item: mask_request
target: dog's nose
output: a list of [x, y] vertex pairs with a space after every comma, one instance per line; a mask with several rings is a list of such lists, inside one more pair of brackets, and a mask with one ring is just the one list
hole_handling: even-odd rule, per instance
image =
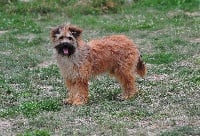
[[64, 46], [66, 46], [70, 43], [66, 42], [63, 42], [62, 45]]

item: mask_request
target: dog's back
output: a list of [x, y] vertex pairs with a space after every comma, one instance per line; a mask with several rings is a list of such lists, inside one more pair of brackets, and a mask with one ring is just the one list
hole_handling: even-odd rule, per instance
[[90, 54], [92, 58], [96, 58], [93, 66], [96, 71], [96, 73], [102, 73], [108, 71], [112, 71], [120, 67], [121, 68], [125, 70], [128, 69], [132, 68], [135, 71], [141, 76], [143, 77], [146, 72], [145, 73], [146, 69], [145, 66], [141, 60], [139, 51], [133, 41], [124, 35], [111, 35], [113, 36], [108, 36], [101, 39], [91, 40], [93, 41], [88, 42], [88, 44], [91, 48], [91, 54]]

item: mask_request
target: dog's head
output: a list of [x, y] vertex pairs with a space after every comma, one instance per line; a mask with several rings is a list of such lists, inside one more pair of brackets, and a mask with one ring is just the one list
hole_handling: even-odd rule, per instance
[[53, 29], [52, 28], [51, 35], [51, 39], [54, 45], [54, 47], [57, 51], [58, 54], [65, 56], [69, 56], [73, 54], [78, 46], [78, 42], [79, 42], [82, 31], [82, 29], [78, 27], [71, 25], [62, 25], [57, 27]]

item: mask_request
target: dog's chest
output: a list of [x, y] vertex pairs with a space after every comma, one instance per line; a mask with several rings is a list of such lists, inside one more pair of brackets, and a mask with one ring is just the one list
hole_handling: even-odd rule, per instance
[[57, 56], [57, 62], [61, 72], [61, 74], [65, 80], [66, 78], [69, 79], [74, 79], [78, 77], [79, 75], [78, 67], [79, 67], [78, 63], [77, 63], [72, 60], [71, 60], [68, 58], [60, 56]]

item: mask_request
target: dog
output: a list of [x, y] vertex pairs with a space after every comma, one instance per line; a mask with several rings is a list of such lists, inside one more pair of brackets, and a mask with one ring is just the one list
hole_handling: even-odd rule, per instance
[[123, 91], [121, 95], [121, 99], [125, 100], [131, 98], [137, 93], [137, 89], [135, 83], [136, 77], [136, 73], [142, 77], [146, 74], [146, 67], [144, 63], [141, 58], [141, 56], [137, 47], [132, 40], [124, 35], [114, 35], [103, 37], [102, 39], [98, 39], [92, 40], [86, 43], [82, 39], [82, 31], [83, 31], [80, 27], [70, 24], [66, 24], [58, 26], [52, 29], [50, 35], [53, 45], [55, 49], [55, 57], [57, 61], [59, 69], [68, 90], [68, 98], [64, 100], [64, 104], [80, 105], [84, 104], [88, 102], [88, 82], [90, 78], [103, 73], [108, 73], [113, 76], [118, 80], [122, 87]]

